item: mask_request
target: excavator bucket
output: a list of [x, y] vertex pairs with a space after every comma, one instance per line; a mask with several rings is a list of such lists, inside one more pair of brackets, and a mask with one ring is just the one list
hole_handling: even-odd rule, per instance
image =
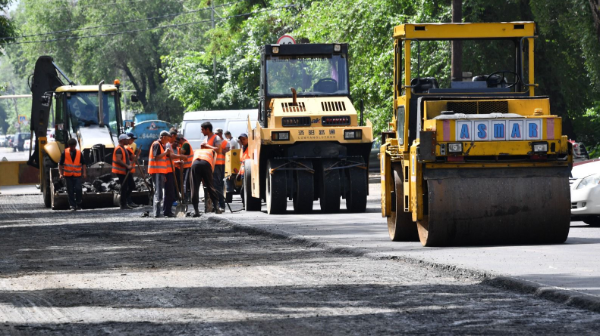
[[417, 221], [421, 244], [427, 246], [510, 244], [539, 244], [562, 243], [567, 239], [570, 226], [570, 194], [568, 181], [569, 167], [554, 167], [550, 168], [475, 169], [433, 169], [424, 171], [426, 205], [423, 220]]
[[[112, 169], [110, 164], [99, 163], [87, 168], [87, 178], [82, 178], [82, 208], [98, 208], [118, 206], [120, 203], [120, 197], [119, 192], [120, 186], [117, 179], [111, 172]], [[65, 181], [60, 179], [58, 169], [50, 169], [51, 191], [51, 206], [53, 210], [65, 210], [69, 208], [68, 195]], [[136, 173], [133, 178], [136, 183], [136, 191], [132, 192], [131, 198], [134, 203], [141, 204], [149, 204], [150, 192], [141, 177]], [[147, 169], [144, 165], [135, 169]]]

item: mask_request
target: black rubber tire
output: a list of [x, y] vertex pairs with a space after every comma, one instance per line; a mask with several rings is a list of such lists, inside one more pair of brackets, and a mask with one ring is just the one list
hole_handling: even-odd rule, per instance
[[50, 187], [50, 183], [49, 179], [46, 179], [45, 188], [43, 192], [43, 196], [44, 204], [46, 208], [50, 208], [52, 204]]
[[251, 163], [249, 159], [244, 162], [244, 170], [245, 168], [244, 177], [244, 189], [245, 207], [245, 211], [261, 211], [261, 202], [260, 198], [256, 198], [252, 197], [251, 192], [251, 180], [252, 176], [251, 167]]
[[271, 169], [278, 167], [285, 163], [283, 160], [274, 160], [270, 159], [267, 164], [266, 191], [266, 202], [268, 214], [282, 214], [286, 212], [287, 206], [287, 184], [285, 171], [276, 171], [271, 174]]
[[335, 213], [340, 211], [341, 193], [340, 170], [331, 170], [325, 171], [324, 169], [332, 166], [336, 161], [329, 160], [324, 161], [321, 169], [316, 173], [320, 174], [321, 189], [320, 196], [320, 202], [321, 210], [326, 213]]
[[347, 170], [348, 187], [349, 186], [346, 196], [346, 207], [349, 212], [363, 212], [366, 210], [368, 186], [367, 171], [363, 169], [359, 168], [351, 168]]
[[401, 164], [392, 165], [392, 172], [394, 188], [394, 196], [392, 200], [395, 204], [395, 208], [391, 216], [387, 218], [388, 230], [389, 236], [392, 241], [419, 241], [417, 226], [417, 223], [412, 220], [412, 214], [409, 212], [404, 212], [404, 193], [403, 186], [404, 188], [403, 170]]
[[[297, 213], [307, 213], [312, 212], [314, 199], [314, 174], [308, 171], [304, 170], [297, 170], [294, 175], [295, 179], [295, 192], [293, 196], [293, 201], [294, 211]], [[311, 161], [302, 161], [300, 162], [310, 169], [313, 166]]]

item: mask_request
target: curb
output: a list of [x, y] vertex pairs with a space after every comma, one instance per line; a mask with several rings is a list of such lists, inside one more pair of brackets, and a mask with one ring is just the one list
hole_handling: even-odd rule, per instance
[[239, 223], [231, 219], [213, 215], [209, 215], [211, 220], [231, 225], [233, 229], [253, 235], [260, 235], [272, 238], [286, 240], [303, 246], [322, 249], [327, 252], [358, 257], [364, 257], [375, 260], [394, 260], [421, 267], [434, 269], [460, 279], [475, 279], [480, 280], [482, 285], [533, 296], [564, 305], [600, 313], [600, 297], [593, 296], [575, 291], [511, 277], [499, 275], [488, 272], [463, 268], [448, 264], [435, 263], [411, 257], [385, 256], [369, 253], [359, 248], [333, 247], [326, 243], [319, 242], [281, 230], [270, 230]]

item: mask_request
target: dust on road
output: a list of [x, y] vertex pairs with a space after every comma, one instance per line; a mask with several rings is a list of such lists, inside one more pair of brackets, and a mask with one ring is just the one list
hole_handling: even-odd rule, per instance
[[0, 196], [0, 333], [9, 334], [179, 334], [236, 335], [259, 334], [312, 335], [377, 335], [406, 333], [465, 334], [520, 334], [594, 334], [600, 324], [600, 315], [527, 296], [483, 286], [475, 279], [457, 279], [437, 271], [395, 261], [371, 259], [329, 252], [319, 248], [270, 236], [240, 231], [225, 222], [189, 219], [154, 220], [136, 217], [141, 211], [124, 212], [116, 209], [85, 210], [80, 212], [55, 212], [43, 208], [40, 196]]

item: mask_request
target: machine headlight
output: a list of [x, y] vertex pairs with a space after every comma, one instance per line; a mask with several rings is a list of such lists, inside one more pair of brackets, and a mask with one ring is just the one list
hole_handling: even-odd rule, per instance
[[461, 153], [462, 151], [462, 143], [449, 143], [448, 146], [448, 152], [451, 153]]
[[279, 46], [274, 46], [272, 47], [272, 51], [274, 54], [278, 54], [279, 52]]
[[335, 45], [334, 46], [334, 52], [340, 52], [341, 50], [341, 45], [337, 44]]
[[577, 185], [576, 189], [581, 189], [589, 187], [592, 187], [597, 185], [600, 184], [600, 174], [593, 174], [582, 179], [578, 185]]
[[546, 142], [533, 142], [532, 145], [534, 154], [535, 153], [544, 153], [544, 154], [548, 152], [548, 143]]
[[288, 141], [290, 138], [290, 133], [286, 131], [282, 132], [272, 132], [272, 140], [277, 141]]
[[362, 130], [345, 130], [344, 133], [344, 139], [347, 140], [357, 140], [362, 139]]

